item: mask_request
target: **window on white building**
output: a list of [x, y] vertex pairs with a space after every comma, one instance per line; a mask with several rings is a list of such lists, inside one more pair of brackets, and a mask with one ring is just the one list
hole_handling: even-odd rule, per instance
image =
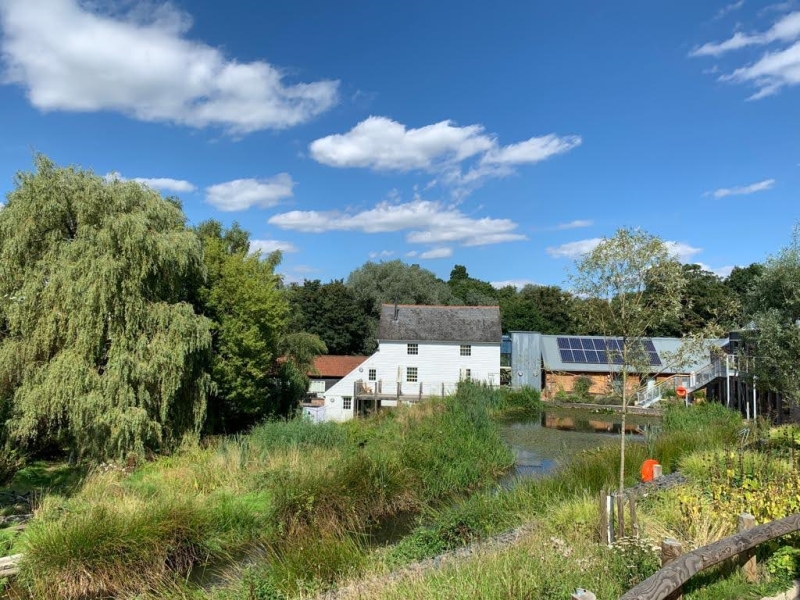
[[466, 381], [471, 381], [471, 369], [467, 368], [462, 368], [461, 371], [461, 380]]
[[352, 398], [350, 397], [343, 397], [342, 409], [347, 410], [351, 410], [352, 408]]
[[368, 380], [371, 381], [376, 381], [376, 369], [369, 369], [368, 372]]
[[460, 356], [471, 356], [471, 345], [460, 345]]
[[418, 382], [418, 367], [407, 367], [406, 372], [406, 382]]
[[410, 355], [418, 355], [419, 351], [418, 344], [414, 343], [411, 343], [407, 344], [407, 354]]

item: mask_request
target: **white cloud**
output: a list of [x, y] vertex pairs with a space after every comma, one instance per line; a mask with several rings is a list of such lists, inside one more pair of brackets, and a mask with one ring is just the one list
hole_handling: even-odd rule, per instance
[[754, 193], [771, 189], [777, 181], [773, 179], [768, 179], [759, 182], [744, 186], [729, 188], [721, 188], [711, 192], [706, 192], [703, 196], [712, 196], [718, 199], [729, 196], [740, 195], [748, 195]]
[[732, 271], [734, 267], [733, 265], [728, 266], [724, 266], [716, 268], [713, 268], [706, 264], [701, 262], [697, 264], [704, 270], [711, 272], [722, 278], [728, 277]]
[[535, 281], [527, 279], [510, 279], [512, 280], [494, 281], [490, 283], [494, 288], [499, 289], [504, 288], [502, 287], [512, 286], [518, 289], [521, 289], [527, 285], [538, 285]]
[[[292, 243], [287, 241], [273, 240], [266, 240], [254, 239], [250, 241], [250, 250], [252, 254], [258, 251], [265, 255], [278, 250], [285, 253], [293, 253], [298, 251], [298, 248]], [[294, 271], [300, 271], [300, 268], [295, 268]]]
[[446, 258], [452, 256], [453, 252], [452, 248], [448, 247], [437, 247], [423, 252], [419, 254], [419, 259], [435, 259]]
[[371, 260], [382, 259], [390, 257], [396, 253], [394, 251], [386, 250], [379, 251], [381, 252], [376, 251], [370, 252], [368, 255]]
[[292, 211], [275, 215], [268, 220], [270, 224], [286, 229], [314, 233], [330, 231], [360, 231], [364, 233], [378, 233], [408, 230], [406, 240], [411, 243], [430, 244], [458, 243], [464, 246], [479, 246], [527, 239], [524, 235], [516, 232], [518, 225], [509, 219], [472, 218], [454, 206], [417, 198], [412, 201], [398, 204], [387, 201], [380, 202], [373, 208], [354, 213], [334, 211], [325, 212], [313, 211]]
[[182, 192], [187, 193], [195, 191], [197, 189], [195, 185], [185, 180], [179, 180], [168, 178], [133, 178], [133, 180], [155, 189], [180, 193]]
[[731, 38], [719, 43], [711, 42], [694, 49], [689, 56], [719, 56], [727, 52], [755, 45], [765, 45], [775, 42], [790, 42], [800, 37], [800, 11], [788, 14], [781, 18], [766, 32], [753, 34], [746, 34], [738, 31]]
[[522, 142], [502, 147], [493, 148], [482, 157], [481, 163], [493, 165], [510, 165], [531, 164], [545, 160], [553, 156], [567, 152], [582, 144], [582, 137], [573, 135], [561, 137], [554, 134], [550, 134], [540, 137], [534, 137]]
[[560, 136], [549, 134], [506, 146], [499, 146], [495, 135], [486, 133], [482, 125], [457, 126], [448, 120], [414, 129], [385, 117], [372, 116], [354, 126], [348, 133], [331, 135], [316, 140], [310, 144], [310, 154], [319, 163], [340, 168], [367, 168], [379, 171], [407, 172], [415, 170], [434, 174], [438, 177], [428, 187], [440, 182], [452, 186], [462, 195], [489, 177], [504, 177], [514, 172], [514, 167], [525, 164], [532, 164], [569, 151], [582, 143], [580, 136]]
[[569, 222], [558, 224], [555, 229], [562, 230], [575, 229], [580, 228], [584, 228], [589, 227], [593, 225], [593, 220], [574, 220]]
[[361, 167], [391, 171], [429, 170], [437, 163], [451, 161], [458, 162], [476, 154], [486, 152], [494, 146], [494, 139], [483, 133], [483, 127], [478, 125], [462, 127], [455, 126], [449, 121], [444, 121], [416, 129], [408, 129], [403, 125], [386, 117], [371, 116], [358, 124], [345, 134], [337, 134], [318, 139], [310, 144], [310, 155], [318, 162], [335, 167]]
[[43, 111], [59, 110], [79, 112], [115, 111], [143, 121], [174, 123], [199, 128], [216, 126], [236, 135], [266, 129], [281, 129], [305, 122], [333, 106], [337, 100], [338, 82], [325, 80], [308, 83], [286, 84], [281, 70], [264, 61], [241, 62], [228, 57], [220, 50], [185, 36], [191, 25], [191, 18], [168, 3], [157, 4], [136, 2], [112, 3], [112, 7], [128, 6], [133, 8], [126, 12], [90, 9], [103, 5], [75, 0], [3, 0], [0, 4], [1, 47], [5, 71], [5, 82], [23, 86], [32, 105]]
[[742, 8], [744, 4], [744, 0], [738, 0], [722, 7], [715, 15], [715, 19], [720, 19], [724, 17], [728, 14]]
[[739, 68], [729, 74], [721, 76], [719, 80], [739, 83], [752, 83], [759, 89], [748, 99], [755, 100], [777, 94], [782, 88], [800, 84], [800, 41], [785, 49], [766, 54], [760, 59], [751, 65]]
[[591, 238], [567, 243], [556, 247], [549, 247], [545, 250], [549, 255], [555, 258], [564, 258], [575, 259], [591, 252], [603, 241], [603, 238]]
[[158, 190], [179, 193], [188, 193], [193, 192], [197, 189], [195, 185], [188, 181], [169, 178], [148, 178], [138, 177], [129, 179], [116, 172], [106, 174], [105, 179], [108, 181], [115, 180], [124, 181], [134, 181]]
[[291, 271], [298, 273], [312, 273], [319, 272], [319, 269], [308, 265], [298, 265], [291, 267]]
[[271, 178], [259, 179], [240, 179], [214, 185], [206, 188], [206, 201], [222, 211], [236, 211], [249, 209], [254, 206], [262, 208], [267, 208], [277, 205], [281, 200], [292, 196], [295, 183], [289, 174], [281, 173]]
[[[549, 247], [545, 250], [549, 255], [555, 258], [560, 258], [577, 259], [591, 252], [602, 242], [604, 238], [591, 238], [567, 243], [556, 247]], [[701, 252], [703, 248], [698, 248], [682, 242], [670, 241], [666, 241], [665, 244], [672, 255], [682, 262], [690, 262], [691, 257]]]
[[704, 249], [695, 247], [685, 243], [672, 241], [666, 241], [665, 244], [672, 255], [682, 262], [687, 263], [694, 262], [690, 259]]

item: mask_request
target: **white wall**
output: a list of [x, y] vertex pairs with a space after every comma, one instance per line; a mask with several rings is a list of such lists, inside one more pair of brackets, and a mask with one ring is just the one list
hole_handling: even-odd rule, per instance
[[[355, 382], [361, 380], [367, 385], [373, 385], [368, 380], [369, 369], [376, 369], [376, 379], [381, 382], [381, 393], [395, 395], [397, 391], [398, 367], [400, 368], [400, 386], [403, 395], [415, 396], [419, 394], [421, 382], [423, 395], [441, 395], [443, 385], [446, 394], [452, 393], [460, 380], [464, 369], [470, 369], [470, 379], [499, 385], [500, 359], [500, 343], [471, 343], [471, 356], [460, 356], [460, 342], [410, 342], [418, 344], [418, 355], [407, 354], [407, 342], [379, 341], [379, 350], [352, 372], [335, 385], [325, 392], [327, 419], [341, 421], [353, 418], [355, 409], [355, 398], [349, 411], [342, 409], [343, 397], [353, 397]], [[417, 382], [407, 382], [407, 367], [416, 367], [418, 371]], [[387, 406], [395, 402], [384, 402]]]

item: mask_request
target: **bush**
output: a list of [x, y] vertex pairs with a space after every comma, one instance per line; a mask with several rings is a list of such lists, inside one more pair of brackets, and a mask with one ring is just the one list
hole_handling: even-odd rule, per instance
[[592, 379], [584, 375], [574, 378], [573, 389], [573, 394], [581, 400], [586, 400], [590, 398], [589, 391], [592, 385]]

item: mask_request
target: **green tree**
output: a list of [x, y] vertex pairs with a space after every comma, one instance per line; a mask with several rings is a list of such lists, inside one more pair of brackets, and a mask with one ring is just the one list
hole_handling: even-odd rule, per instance
[[[684, 274], [680, 264], [671, 256], [668, 248], [662, 240], [640, 230], [621, 228], [610, 238], [604, 238], [596, 248], [577, 262], [575, 271], [571, 278], [574, 294], [594, 301], [581, 304], [586, 323], [608, 336], [621, 338], [621, 348], [616, 358], [620, 365], [622, 384], [622, 431], [620, 446], [620, 467], [619, 486], [620, 492], [624, 489], [625, 425], [629, 399], [628, 380], [632, 375], [640, 377], [651, 370], [649, 357], [643, 345], [643, 338], [653, 329], [663, 322], [679, 315], [682, 307], [681, 300], [685, 285]], [[647, 283], [659, 282], [660, 294], [647, 294]]]
[[399, 260], [378, 263], [368, 262], [350, 274], [346, 282], [347, 287], [353, 291], [358, 302], [368, 316], [369, 333], [366, 338], [365, 353], [373, 352], [377, 346], [376, 339], [381, 304], [386, 303], [434, 305], [452, 305], [458, 303], [447, 284], [430, 271], [422, 268], [418, 265], [408, 265]]
[[329, 353], [337, 355], [351, 355], [363, 353], [368, 342], [367, 337], [371, 332], [367, 314], [352, 289], [346, 286], [341, 279], [322, 284], [320, 280], [306, 281], [302, 285], [292, 284], [288, 289], [290, 309], [290, 330], [294, 332], [307, 332], [317, 335], [325, 344]]
[[571, 334], [578, 333], [575, 318], [574, 297], [557, 286], [542, 286], [529, 284], [511, 294], [504, 292], [500, 294], [500, 307], [504, 331], [536, 331], [546, 334]]
[[[700, 333], [713, 324], [729, 329], [733, 326], [740, 313], [740, 305], [735, 295], [720, 277], [697, 264], [683, 264], [682, 269], [686, 284], [682, 294], [680, 315], [656, 326], [649, 332], [651, 335], [677, 337]], [[661, 295], [664, 282], [656, 281], [649, 284], [648, 293]]]
[[765, 267], [762, 263], [752, 263], [746, 267], [734, 267], [724, 283], [731, 292], [737, 296], [743, 306], [746, 304], [748, 294], [755, 281], [763, 274]]
[[162, 199], [157, 192], [133, 182], [108, 181], [87, 171], [58, 167], [45, 157], [37, 156], [34, 173], [19, 173], [6, 205], [0, 212], [0, 405], [7, 416], [4, 433], [9, 444], [29, 448], [51, 443], [67, 444], [79, 454], [102, 458], [174, 447], [186, 436], [197, 436], [205, 415], [209, 378], [204, 369], [211, 344], [208, 320], [196, 314], [187, 300], [187, 281], [203, 276], [202, 252], [198, 238], [185, 227], [185, 218], [177, 202]]
[[745, 334], [749, 354], [756, 359], [751, 362], [748, 370], [759, 379], [757, 384], [760, 389], [774, 391], [794, 400], [800, 398], [800, 378], [797, 373], [800, 362], [800, 286], [800, 228], [796, 228], [789, 245], [768, 259], [761, 272], [748, 287], [747, 300], [747, 311], [756, 327]]
[[249, 253], [249, 234], [235, 223], [226, 231], [217, 221], [208, 221], [199, 225], [196, 230], [202, 242], [207, 277], [196, 292], [198, 310], [213, 321], [214, 332], [211, 371], [214, 387], [209, 406], [209, 429], [216, 431], [238, 430], [280, 410], [281, 401], [271, 396], [272, 382], [278, 369], [279, 346], [285, 333], [288, 306], [275, 269], [282, 258], [278, 251], [263, 257], [258, 253]]
[[461, 304], [472, 306], [477, 306], [496, 305], [498, 301], [498, 297], [497, 290], [488, 282], [483, 281], [470, 277], [465, 266], [461, 265], [455, 265], [451, 272], [449, 281], [447, 283], [455, 299]]

